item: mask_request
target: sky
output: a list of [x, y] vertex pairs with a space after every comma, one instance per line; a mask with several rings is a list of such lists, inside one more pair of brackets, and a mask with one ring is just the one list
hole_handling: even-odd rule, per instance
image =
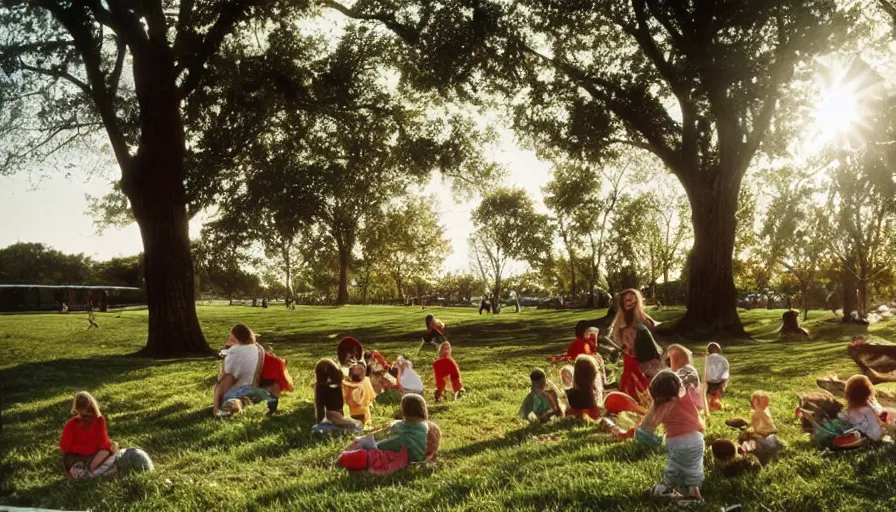
[[[81, 253], [99, 260], [136, 254], [142, 251], [142, 244], [138, 227], [134, 224], [121, 229], [109, 228], [98, 234], [93, 219], [87, 211], [87, 195], [100, 196], [112, 190], [108, 178], [92, 173], [71, 172], [34, 178], [26, 173], [0, 177], [0, 201], [6, 213], [0, 217], [0, 248], [18, 242], [40, 242], [66, 253]], [[447, 257], [442, 268], [443, 272], [465, 271], [470, 268], [467, 240], [473, 229], [469, 214], [478, 203], [479, 197], [462, 203], [455, 202], [447, 186], [443, 186], [436, 175], [423, 190], [424, 194], [435, 195], [438, 202], [437, 207], [446, 236], [451, 242], [453, 253]], [[541, 199], [541, 188], [550, 178], [549, 165], [537, 159], [533, 152], [519, 149], [511, 137], [497, 150], [488, 156], [508, 169], [508, 175], [504, 184], [522, 187], [531, 195], [540, 209], [544, 209]], [[191, 221], [191, 237], [197, 237], [203, 220], [201, 215]], [[511, 267], [511, 271], [523, 269]]]

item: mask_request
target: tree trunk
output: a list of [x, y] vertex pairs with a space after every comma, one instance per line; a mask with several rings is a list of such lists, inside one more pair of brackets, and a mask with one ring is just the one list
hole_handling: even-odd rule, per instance
[[184, 157], [185, 153], [185, 140], [180, 108], [180, 100], [174, 77], [174, 69], [167, 49], [154, 48], [134, 60], [134, 76], [140, 108], [141, 133], [137, 152], [129, 164], [122, 166], [122, 188], [130, 201], [135, 219], [140, 229], [144, 250], [146, 291], [149, 314], [147, 343], [144, 352], [155, 357], [168, 357], [189, 354], [210, 354], [211, 350], [202, 333], [195, 308], [195, 294], [186, 205]]
[[501, 283], [501, 276], [497, 275], [495, 280], [494, 293], [492, 304], [492, 311], [494, 314], [498, 314], [501, 308], [500, 305]]
[[859, 310], [857, 294], [858, 290], [855, 276], [852, 271], [853, 265], [853, 261], [847, 261], [841, 270], [841, 279], [843, 290], [843, 321], [847, 322], [852, 320], [851, 313]]
[[700, 338], [721, 334], [737, 338], [747, 337], [737, 313], [736, 304], [737, 295], [733, 274], [733, 256], [735, 237], [737, 202], [740, 185], [739, 180], [725, 179], [725, 171], [721, 171], [713, 182], [696, 179], [686, 187], [692, 210], [692, 222], [694, 229], [694, 243], [688, 259], [689, 274], [688, 285], [687, 312], [677, 326], [679, 333]]
[[339, 272], [339, 282], [336, 303], [339, 305], [344, 305], [348, 303], [348, 277], [350, 250], [346, 244], [338, 244]]
[[286, 306], [289, 307], [290, 299], [292, 298], [291, 281], [291, 261], [289, 253], [289, 248], [287, 245], [283, 250], [283, 254], [285, 267], [286, 281], [285, 286], [286, 284]]

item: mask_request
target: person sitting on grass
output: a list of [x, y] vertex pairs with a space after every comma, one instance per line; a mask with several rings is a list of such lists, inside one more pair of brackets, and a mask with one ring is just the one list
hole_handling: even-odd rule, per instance
[[449, 342], [443, 341], [439, 348], [439, 358], [434, 361], [433, 366], [436, 383], [435, 401], [440, 403], [443, 393], [447, 386], [447, 380], [450, 380], [453, 394], [456, 399], [464, 392], [464, 387], [461, 381], [461, 376], [459, 368], [452, 356], [452, 348]]
[[558, 393], [555, 385], [546, 376], [545, 372], [541, 368], [536, 368], [530, 374], [531, 389], [529, 393], [525, 398], [518, 414], [522, 420], [545, 422], [556, 416], [558, 417], [563, 415], [563, 411], [559, 402]]
[[574, 366], [569, 364], [563, 366], [560, 370], [561, 383], [563, 387], [564, 391], [570, 389], [574, 386]]
[[342, 383], [344, 401], [349, 407], [350, 416], [354, 419], [359, 421], [366, 426], [370, 424], [371, 416], [370, 409], [370, 405], [376, 398], [376, 394], [371, 383], [370, 379], [366, 374], [366, 365], [363, 361], [349, 362], [348, 374]]
[[364, 351], [363, 346], [360, 341], [352, 337], [348, 336], [341, 339], [337, 347], [337, 358], [340, 364], [344, 366], [348, 364], [349, 361], [356, 361], [362, 359]]
[[363, 425], [360, 421], [344, 417], [344, 402], [342, 390], [343, 373], [335, 361], [327, 357], [318, 361], [315, 367], [314, 402], [316, 424], [311, 431], [322, 433], [349, 430], [359, 431], [363, 429]]
[[709, 400], [709, 407], [710, 411], [717, 411], [723, 408], [722, 399], [725, 393], [730, 374], [728, 361], [722, 354], [722, 347], [717, 343], [713, 342], [708, 344], [707, 348], [706, 365], [707, 393]]
[[366, 470], [379, 474], [389, 474], [416, 462], [433, 461], [437, 455], [441, 437], [441, 431], [435, 423], [428, 420], [428, 412], [425, 399], [420, 394], [407, 394], [402, 397], [400, 408], [403, 420], [394, 422], [389, 429], [389, 438], [376, 442], [372, 434], [354, 442], [347, 451], [342, 452], [338, 460], [339, 465], [350, 470]]
[[65, 425], [59, 443], [63, 456], [63, 464], [67, 474], [72, 480], [88, 476], [115, 475], [115, 457], [119, 446], [108, 437], [106, 419], [102, 414], [95, 398], [87, 390], [76, 393], [73, 401], [72, 410], [73, 417]]
[[398, 384], [397, 388], [402, 395], [411, 393], [423, 395], [424, 385], [418, 373], [413, 370], [413, 362], [401, 355], [396, 360], [396, 365], [398, 369]]
[[880, 441], [884, 433], [881, 422], [881, 416], [885, 413], [875, 399], [875, 389], [868, 377], [864, 375], [854, 375], [847, 380], [845, 392], [847, 403], [847, 419], [851, 425], [867, 438], [874, 441]]
[[651, 495], [662, 498], [679, 500], [684, 498], [702, 501], [700, 489], [704, 479], [703, 460], [705, 448], [703, 431], [704, 427], [692, 395], [688, 393], [678, 373], [670, 370], [663, 370], [654, 377], [649, 389], [653, 402], [639, 429], [651, 435], [660, 424], [665, 428], [668, 458], [663, 477], [663, 483], [654, 487]]
[[741, 448], [746, 453], [754, 453], [762, 465], [768, 464], [785, 445], [776, 436], [777, 429], [770, 412], [770, 397], [765, 391], [754, 391], [751, 396], [752, 413], [749, 427], [741, 437], [742, 444]]
[[441, 320], [437, 319], [432, 315], [427, 315], [425, 318], [426, 331], [424, 332], [423, 339], [424, 343], [430, 343], [434, 345], [438, 345], [446, 340], [445, 334], [446, 330], [445, 324]]
[[565, 415], [594, 420], [600, 419], [601, 413], [601, 406], [603, 402], [603, 384], [600, 374], [600, 367], [595, 357], [590, 355], [579, 355], [576, 359], [574, 367], [574, 383], [571, 389], [566, 390], [566, 395], [568, 406]]
[[267, 401], [269, 416], [277, 411], [280, 393], [293, 390], [292, 380], [287, 371], [285, 361], [275, 357], [272, 353], [268, 354], [256, 341], [256, 334], [244, 324], [236, 324], [231, 330], [225, 348], [219, 352], [224, 357], [219, 370], [218, 382], [215, 388], [213, 410], [214, 416], [223, 416], [240, 412], [245, 405], [262, 401]]

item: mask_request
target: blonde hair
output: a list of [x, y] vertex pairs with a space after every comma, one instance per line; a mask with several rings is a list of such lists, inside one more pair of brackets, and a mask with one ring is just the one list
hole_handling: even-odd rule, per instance
[[439, 346], [438, 352], [440, 356], [445, 349], [451, 349], [452, 347], [449, 341], [443, 341]]
[[403, 396], [400, 403], [400, 409], [404, 420], [428, 420], [428, 413], [426, 401], [421, 395], [414, 393], [410, 393]]
[[[615, 300], [616, 313], [611, 328], [613, 340], [617, 345], [621, 343], [622, 337], [621, 330], [639, 323], [641, 323], [651, 327], [655, 326], [655, 321], [648, 315], [644, 309], [644, 300], [642, 295], [639, 290], [632, 288], [623, 291], [616, 295]], [[628, 294], [633, 294], [636, 298], [636, 303], [635, 308], [630, 313], [626, 313], [624, 306], [624, 297]]]
[[98, 418], [102, 416], [98, 403], [94, 397], [88, 391], [80, 391], [74, 396], [71, 413], [80, 416], [80, 410], [89, 408], [92, 409], [95, 414]]
[[671, 344], [666, 349], [666, 354], [671, 363], [671, 355], [673, 351], [677, 350], [681, 352], [686, 356], [687, 360], [687, 364], [693, 364], [693, 355], [691, 351], [683, 345], [679, 344]]
[[751, 406], [758, 400], [763, 400], [767, 408], [770, 403], [770, 396], [766, 392], [759, 390], [752, 392], [750, 400]]

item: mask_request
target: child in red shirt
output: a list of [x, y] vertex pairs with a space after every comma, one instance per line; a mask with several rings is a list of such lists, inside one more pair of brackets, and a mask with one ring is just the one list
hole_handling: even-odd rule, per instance
[[72, 413], [76, 415], [67, 422], [63, 430], [59, 443], [63, 456], [63, 462], [68, 475], [74, 479], [86, 476], [97, 476], [114, 473], [115, 454], [119, 451], [117, 444], [110, 440], [107, 433], [106, 419], [102, 416], [96, 400], [90, 393], [83, 391], [77, 393], [73, 401]]
[[464, 390], [458, 366], [451, 356], [452, 351], [450, 343], [446, 341], [439, 346], [439, 357], [433, 364], [436, 381], [435, 401], [439, 402], [446, 387], [446, 378], [450, 378], [452, 389], [456, 397]]

